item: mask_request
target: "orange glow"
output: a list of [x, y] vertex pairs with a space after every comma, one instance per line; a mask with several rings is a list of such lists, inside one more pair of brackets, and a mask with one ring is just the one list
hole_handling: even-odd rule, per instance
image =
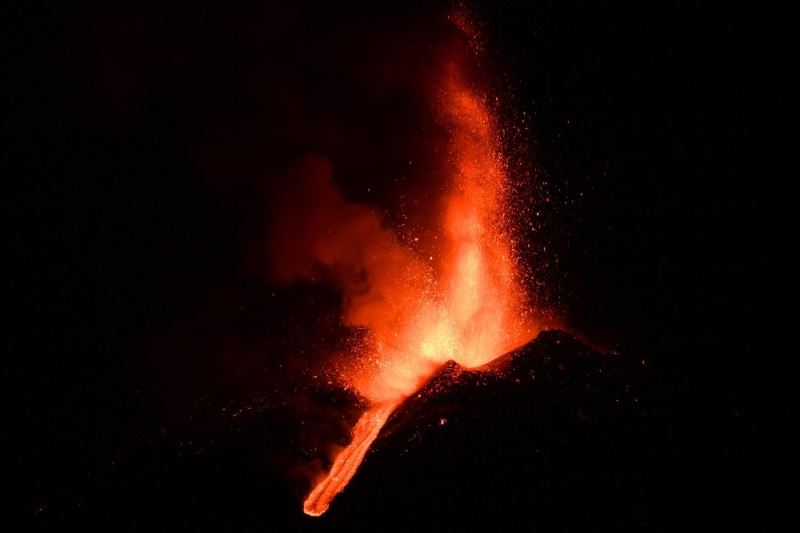
[[351, 298], [345, 311], [348, 323], [367, 327], [371, 335], [363, 349], [366, 355], [346, 371], [349, 382], [374, 405], [361, 416], [353, 430], [353, 440], [336, 458], [329, 474], [311, 491], [304, 504], [304, 512], [316, 516], [324, 512], [334, 497], [349, 481], [393, 409], [422, 385], [449, 359], [467, 368], [478, 367], [530, 340], [540, 330], [529, 317], [523, 292], [519, 284], [515, 258], [505, 215], [506, 168], [501, 150], [498, 126], [485, 101], [470, 85], [457, 61], [445, 65], [435, 99], [441, 121], [449, 132], [446, 165], [450, 169], [449, 186], [443, 199], [436, 242], [437, 255], [429, 258], [416, 258], [393, 238], [391, 246], [366, 259], [378, 268], [369, 270], [373, 283], [382, 287], [382, 299]]

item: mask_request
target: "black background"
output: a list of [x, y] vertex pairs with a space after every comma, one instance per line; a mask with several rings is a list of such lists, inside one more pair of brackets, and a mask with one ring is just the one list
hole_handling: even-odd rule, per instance
[[[338, 304], [335, 292], [305, 288], [304, 296], [278, 294], [258, 275], [260, 258], [248, 263], [249, 249], [262, 230], [265, 191], [248, 179], [230, 182], [218, 176], [257, 175], [304, 153], [304, 125], [331, 101], [345, 101], [338, 113], [368, 116], [342, 82], [305, 109], [302, 121], [284, 109], [287, 71], [300, 86], [325, 85], [341, 63], [320, 51], [341, 45], [356, 66], [362, 58], [354, 52], [376, 23], [403, 28], [396, 35], [436, 33], [436, 5], [390, 8], [313, 4], [275, 9], [256, 2], [229, 7], [205, 2], [191, 6], [64, 5], [44, 12], [20, 12], [9, 54], [14, 93], [6, 104], [9, 127], [6, 207], [13, 274], [5, 279], [12, 318], [8, 359], [13, 395], [14, 473], [19, 515], [28, 524], [57, 525], [81, 515], [121, 461], [173, 430], [192, 435], [192, 411], [204, 399], [242, 395], [237, 386], [253, 390], [306, 364], [259, 350], [316, 328]], [[727, 521], [726, 508], [756, 509], [760, 475], [754, 456], [762, 437], [758, 405], [765, 357], [756, 336], [761, 253], [760, 202], [752, 164], [760, 73], [751, 13], [676, 3], [489, 2], [475, 7], [487, 38], [487, 60], [516, 112], [529, 113], [532, 166], [556, 203], [537, 227], [548, 250], [545, 274], [552, 300], [575, 332], [596, 345], [639, 356], [656, 370], [662, 409], [671, 416], [684, 479], [670, 481], [713, 520]], [[250, 83], [256, 78], [277, 89], [253, 96]], [[316, 302], [320, 315], [303, 323], [307, 301]], [[289, 494], [264, 506], [300, 506]], [[349, 194], [362, 201], [359, 178], [352, 178]], [[277, 12], [286, 24], [258, 22]], [[202, 155], [207, 146], [215, 147], [215, 159]], [[388, 109], [384, 123], [397, 122]]]

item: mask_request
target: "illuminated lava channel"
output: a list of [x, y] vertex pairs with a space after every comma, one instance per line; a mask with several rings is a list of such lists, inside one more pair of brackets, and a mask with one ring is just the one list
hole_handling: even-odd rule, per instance
[[400, 402], [389, 402], [373, 406], [360, 417], [354, 428], [352, 441], [337, 457], [328, 475], [313, 489], [304, 502], [304, 513], [313, 516], [319, 516], [327, 510], [332, 500], [344, 487], [352, 477], [370, 446], [375, 439], [388, 418]]
[[[352, 372], [351, 383], [373, 403], [356, 423], [350, 444], [337, 455], [329, 473], [310, 493], [304, 503], [304, 512], [317, 517], [327, 510], [332, 500], [348, 483], [391, 413], [407, 397], [412, 394], [446, 362], [451, 359], [468, 368], [478, 367], [530, 340], [539, 330], [526, 314], [524, 293], [519, 285], [516, 264], [507, 232], [508, 224], [503, 217], [508, 210], [504, 203], [507, 177], [496, 121], [485, 102], [471, 87], [458, 62], [454, 60], [444, 66], [441, 82], [436, 98], [441, 117], [450, 134], [447, 164], [452, 168], [451, 186], [443, 201], [439, 238], [441, 249], [435, 265], [435, 279], [429, 280], [411, 300], [405, 294], [402, 301], [413, 301], [400, 315], [382, 323], [379, 318], [370, 317], [370, 328], [374, 343], [370, 363]], [[393, 272], [394, 276], [402, 277], [404, 272]]]

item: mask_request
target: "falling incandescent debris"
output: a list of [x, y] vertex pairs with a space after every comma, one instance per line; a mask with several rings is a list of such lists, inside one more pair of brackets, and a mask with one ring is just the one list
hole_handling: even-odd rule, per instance
[[[315, 517], [325, 512], [336, 495], [346, 486], [394, 409], [450, 360], [466, 368], [477, 368], [532, 339], [541, 328], [530, 317], [511, 238], [507, 190], [508, 171], [501, 147], [501, 138], [497, 119], [466, 73], [469, 56], [464, 49], [455, 49], [443, 61], [438, 81], [431, 91], [433, 104], [449, 135], [444, 167], [450, 170], [437, 224], [437, 252], [431, 266], [416, 258], [411, 251], [394, 251], [399, 245], [388, 236], [395, 254], [405, 260], [386, 263], [373, 276], [388, 280], [377, 305], [373, 299], [352, 298], [346, 312], [351, 324], [368, 327], [370, 338], [361, 349], [367, 355], [345, 373], [349, 383], [372, 404], [353, 427], [351, 443], [335, 457], [330, 471], [312, 490], [304, 502], [304, 512]], [[460, 15], [451, 19], [464, 34], [464, 48], [475, 51], [475, 34]], [[369, 248], [365, 255], [381, 253]]]

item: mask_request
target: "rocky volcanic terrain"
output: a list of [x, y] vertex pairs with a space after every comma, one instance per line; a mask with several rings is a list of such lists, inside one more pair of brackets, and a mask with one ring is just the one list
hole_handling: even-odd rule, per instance
[[[643, 359], [593, 350], [566, 333], [550, 330], [517, 350], [498, 358], [479, 371], [448, 363], [416, 394], [405, 401], [388, 421], [354, 478], [321, 518], [306, 517], [301, 510], [302, 498], [309, 489], [309, 474], [324, 468], [330, 443], [347, 444], [349, 429], [365, 405], [343, 391], [310, 389], [288, 383], [281, 394], [239, 401], [208, 399], [182, 429], [169, 430], [129, 447], [107, 462], [80, 488], [41, 515], [43, 524], [73, 524], [96, 529], [133, 530], [171, 528], [220, 531], [379, 530], [545, 529], [662, 526], [691, 511], [689, 504], [697, 488], [684, 479], [695, 475], [685, 440], [671, 438], [676, 406], [661, 398], [657, 375]], [[668, 418], [661, 413], [666, 405], [671, 410]]]
[[378, 529], [387, 524], [402, 529], [445, 530], [511, 528], [626, 526], [646, 525], [653, 518], [647, 478], [658, 475], [651, 456], [654, 442], [645, 441], [643, 430], [648, 423], [648, 408], [643, 396], [648, 370], [644, 362], [592, 350], [565, 333], [554, 331], [542, 333], [535, 341], [488, 364], [482, 371], [469, 371], [451, 362], [393, 414], [351, 483], [321, 519], [331, 524], [352, 523], [364, 529]]

